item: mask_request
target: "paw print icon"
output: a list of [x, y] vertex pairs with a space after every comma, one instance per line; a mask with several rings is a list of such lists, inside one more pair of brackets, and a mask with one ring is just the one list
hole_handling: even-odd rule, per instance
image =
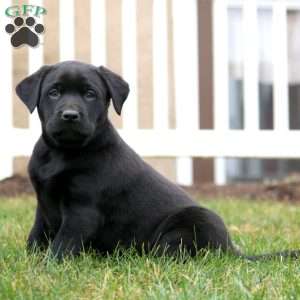
[[13, 22], [15, 24], [7, 24], [5, 27], [5, 31], [9, 34], [11, 34], [11, 43], [13, 47], [18, 47], [22, 45], [26, 44], [29, 46], [34, 47], [38, 45], [39, 41], [39, 35], [43, 33], [45, 29], [43, 25], [38, 23], [37, 25], [36, 22], [34, 18], [32, 17], [27, 17], [25, 20], [21, 17], [16, 17]]

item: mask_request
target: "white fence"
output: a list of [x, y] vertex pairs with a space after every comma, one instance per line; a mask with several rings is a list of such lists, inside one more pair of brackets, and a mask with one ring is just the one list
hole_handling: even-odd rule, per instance
[[[192, 180], [192, 164], [191, 157], [215, 157], [215, 181], [220, 184], [226, 182], [224, 157], [285, 158], [300, 158], [300, 132], [288, 130], [288, 93], [287, 72], [286, 15], [286, 9], [300, 9], [300, 1], [257, 1], [251, 0], [237, 1], [215, 0], [213, 4], [214, 78], [214, 130], [198, 129], [199, 114], [198, 73], [197, 0], [172, 0], [174, 52], [174, 67], [176, 110], [176, 129], [168, 129], [168, 89], [166, 7], [167, 0], [153, 0], [153, 39], [154, 129], [138, 129], [137, 68], [136, 35], [137, 29], [135, 20], [137, 11], [136, 0], [123, 0], [122, 15], [122, 35], [123, 77], [130, 83], [131, 93], [123, 112], [123, 128], [119, 130], [124, 139], [142, 156], [177, 157], [177, 180], [181, 183], [189, 184]], [[30, 118], [30, 129], [12, 128], [12, 52], [8, 37], [4, 29], [9, 18], [3, 17], [5, 8], [11, 5], [8, 0], [1, 0], [0, 5], [0, 41], [1, 45], [0, 66], [0, 108], [1, 112], [0, 125], [0, 179], [12, 175], [12, 160], [14, 156], [30, 155], [34, 144], [40, 132], [40, 126], [35, 112]], [[256, 19], [258, 6], [273, 8], [273, 33], [274, 107], [274, 130], [259, 130], [258, 98], [257, 55], [257, 37], [258, 31]], [[228, 56], [228, 7], [242, 7], [244, 27], [244, 108], [245, 126], [244, 130], [230, 130], [229, 125]], [[91, 62], [96, 65], [106, 64], [106, 43], [105, 0], [91, 0]], [[60, 60], [74, 59], [74, 0], [61, 0], [59, 12], [69, 11], [60, 17]], [[43, 64], [43, 45], [29, 49], [29, 74]], [[42, 5], [42, 1], [31, 1], [30, 4]]]

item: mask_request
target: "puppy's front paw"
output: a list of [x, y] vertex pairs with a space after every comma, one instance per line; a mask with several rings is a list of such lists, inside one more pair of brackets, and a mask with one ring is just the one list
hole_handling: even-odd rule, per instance
[[57, 260], [60, 261], [61, 261], [67, 258], [71, 258], [80, 254], [80, 252], [75, 245], [71, 243], [61, 242], [54, 241], [50, 248], [50, 252], [52, 257]]
[[31, 253], [34, 252], [38, 251], [42, 251], [46, 249], [47, 248], [47, 244], [45, 243], [45, 239], [41, 239], [32, 235], [30, 235], [27, 240], [26, 247], [27, 251]]

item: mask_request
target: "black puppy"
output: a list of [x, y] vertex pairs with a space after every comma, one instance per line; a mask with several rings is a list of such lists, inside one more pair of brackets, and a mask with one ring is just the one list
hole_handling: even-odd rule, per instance
[[[38, 202], [35, 222], [28, 239], [28, 247], [47, 248], [50, 242], [52, 252], [59, 258], [69, 254], [77, 255], [85, 248], [92, 248], [102, 253], [111, 252], [118, 246], [127, 248], [133, 245], [140, 251], [149, 251], [155, 247], [158, 253], [176, 254], [183, 248], [193, 255], [200, 249], [219, 249], [240, 255], [233, 245], [228, 232], [221, 218], [213, 212], [196, 204], [184, 191], [160, 175], [140, 158], [119, 136], [107, 117], [108, 108], [111, 98], [117, 114], [120, 113], [129, 92], [128, 84], [119, 76], [104, 67], [98, 68], [88, 64], [70, 61], [44, 67], [18, 84], [16, 92], [31, 112], [37, 107], [42, 127], [42, 135], [35, 146], [29, 165], [29, 174], [37, 195]], [[299, 252], [285, 252], [277, 255], [297, 256]]]

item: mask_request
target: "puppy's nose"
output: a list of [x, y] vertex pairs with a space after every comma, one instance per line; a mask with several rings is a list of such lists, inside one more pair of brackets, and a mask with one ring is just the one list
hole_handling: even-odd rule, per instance
[[80, 116], [79, 112], [78, 112], [74, 110], [66, 110], [62, 112], [61, 119], [65, 121], [79, 121], [80, 117]]

